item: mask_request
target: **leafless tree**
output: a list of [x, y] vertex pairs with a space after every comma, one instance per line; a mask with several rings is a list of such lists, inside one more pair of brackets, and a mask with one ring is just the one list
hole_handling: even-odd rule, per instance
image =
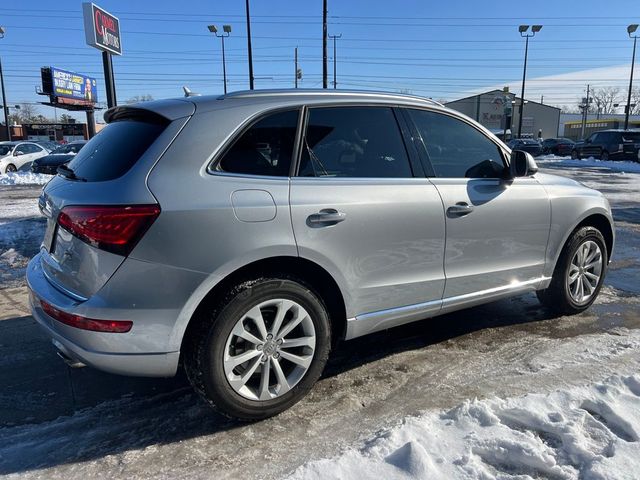
[[142, 102], [155, 100], [151, 94], [144, 94], [142, 95], [136, 95], [130, 98], [125, 102], [128, 104], [137, 103]]
[[619, 103], [621, 98], [620, 92], [620, 88], [616, 87], [604, 87], [600, 88], [594, 88], [592, 91], [591, 98], [593, 98], [593, 106], [590, 110], [595, 110], [595, 112], [606, 115], [615, 113], [615, 109], [614, 104]]

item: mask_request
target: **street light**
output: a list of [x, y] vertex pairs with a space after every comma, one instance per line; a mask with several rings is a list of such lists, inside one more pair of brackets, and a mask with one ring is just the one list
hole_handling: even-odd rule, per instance
[[217, 26], [213, 25], [209, 25], [207, 29], [217, 37], [221, 38], [222, 44], [222, 53], [223, 71], [224, 93], [225, 95], [227, 92], [226, 63], [225, 54], [225, 46], [224, 39], [230, 35], [231, 31], [231, 25], [223, 25], [223, 34], [218, 34]]
[[629, 87], [628, 96], [625, 115], [625, 119], [624, 130], [628, 129], [629, 118], [631, 107], [631, 99], [633, 80], [633, 74], [634, 68], [636, 47], [636, 43], [638, 35], [632, 35], [635, 33], [639, 26], [638, 24], [632, 24], [627, 27], [627, 31], [630, 38], [633, 38], [634, 42], [631, 67]]
[[[5, 124], [7, 139], [11, 141], [11, 133], [9, 123], [9, 115], [4, 84], [4, 82], [1, 59], [0, 62], [0, 84], [2, 96], [3, 108], [4, 116], [5, 120]], [[4, 38], [5, 34], [5, 28], [0, 26], [0, 39]]]
[[519, 109], [518, 132], [518, 138], [521, 138], [521, 133], [523, 118], [524, 97], [525, 93], [526, 71], [527, 66], [528, 46], [529, 38], [535, 36], [535, 34], [541, 30], [543, 26], [541, 25], [535, 25], [531, 26], [531, 33], [528, 33], [529, 25], [521, 25], [517, 28], [521, 36], [526, 38], [525, 55], [524, 61], [523, 76], [520, 105]]

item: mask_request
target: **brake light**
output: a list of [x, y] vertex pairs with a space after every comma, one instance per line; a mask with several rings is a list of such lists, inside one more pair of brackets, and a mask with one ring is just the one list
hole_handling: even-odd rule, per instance
[[76, 236], [83, 241], [100, 249], [125, 256], [129, 254], [133, 248], [162, 211], [158, 205], [135, 205], [133, 206], [71, 206], [63, 208], [58, 217], [58, 224], [63, 228]]
[[131, 331], [133, 321], [111, 320], [100, 320], [92, 319], [73, 314], [63, 311], [40, 299], [40, 303], [44, 312], [54, 319], [69, 326], [85, 330], [109, 333], [125, 333]]

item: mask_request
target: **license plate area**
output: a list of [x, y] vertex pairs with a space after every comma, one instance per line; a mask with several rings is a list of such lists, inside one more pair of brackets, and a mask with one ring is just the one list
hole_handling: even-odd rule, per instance
[[57, 226], [57, 222], [51, 218], [47, 218], [47, 225], [43, 241], [42, 246], [48, 253], [53, 254], [55, 247], [55, 241]]

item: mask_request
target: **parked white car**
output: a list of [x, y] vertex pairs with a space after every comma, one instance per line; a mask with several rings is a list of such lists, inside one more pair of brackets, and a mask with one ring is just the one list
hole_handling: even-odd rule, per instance
[[10, 142], [0, 142], [0, 173], [16, 172], [18, 170], [23, 170], [28, 169], [33, 161], [44, 156], [48, 155], [49, 152], [43, 147], [33, 142], [16, 141]]

